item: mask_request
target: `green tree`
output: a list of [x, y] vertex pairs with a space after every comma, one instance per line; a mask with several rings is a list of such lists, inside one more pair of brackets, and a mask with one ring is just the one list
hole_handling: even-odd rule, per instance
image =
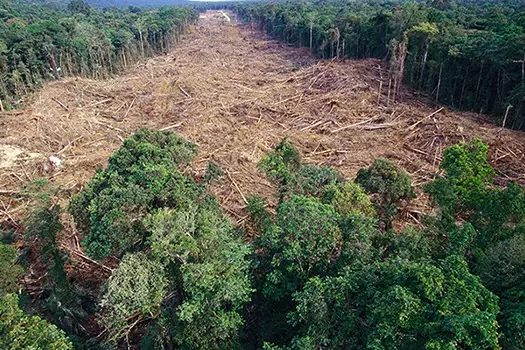
[[[469, 143], [463, 143], [453, 146], [445, 151], [444, 159], [441, 166], [445, 173], [428, 185], [427, 189], [440, 209], [438, 221], [435, 225], [440, 232], [436, 237], [445, 237], [444, 245], [449, 247], [447, 251], [465, 255], [469, 258], [473, 271], [479, 275], [485, 285], [500, 298], [501, 311], [499, 318], [503, 331], [502, 342], [505, 349], [520, 349], [524, 343], [525, 322], [522, 316], [522, 311], [525, 306], [523, 277], [523, 253], [525, 249], [525, 192], [520, 186], [511, 183], [506, 188], [498, 188], [494, 183], [494, 171], [488, 162], [488, 146], [477, 139]], [[458, 221], [464, 222], [461, 226]]]
[[107, 290], [101, 301], [105, 324], [111, 331], [111, 340], [118, 343], [132, 331], [137, 322], [148, 325], [148, 333], [143, 346], [171, 346], [175, 344], [182, 349], [221, 349], [235, 347], [239, 340], [239, 330], [243, 324], [242, 311], [252, 292], [249, 279], [247, 258], [250, 250], [224, 215], [216, 200], [207, 194], [206, 183], [200, 184], [182, 171], [196, 153], [196, 147], [175, 134], [143, 129], [125, 141], [122, 147], [111, 157], [107, 168], [96, 175], [84, 190], [71, 203], [70, 209], [80, 229], [87, 234], [85, 241], [88, 252], [98, 258], [113, 254], [125, 256], [107, 283]]
[[[313, 278], [294, 297], [298, 305], [291, 318], [294, 323], [301, 326], [300, 334], [293, 344], [309, 343], [309, 348], [342, 349], [499, 349], [496, 317], [498, 312], [497, 298], [484, 287], [476, 276], [470, 274], [466, 262], [460, 256], [451, 256], [435, 263], [427, 261], [409, 261], [395, 258], [356, 269], [348, 268], [342, 276], [325, 278]], [[291, 348], [301, 348], [296, 345]]]
[[18, 301], [18, 297], [14, 294], [6, 294], [0, 298], [0, 348], [8, 350], [25, 350], [29, 349], [42, 350], [46, 350], [50, 349], [57, 350], [73, 350], [72, 344], [62, 331], [55, 326], [37, 316], [30, 316], [26, 314], [19, 308]]
[[445, 176], [439, 178], [428, 186], [427, 189], [441, 208], [448, 213], [454, 215], [459, 212], [477, 206], [488, 187], [493, 182], [494, 172], [488, 162], [488, 146], [477, 138], [470, 143], [458, 144], [446, 149], [440, 168], [444, 170]]
[[103, 258], [113, 254], [120, 255], [137, 245], [144, 244], [146, 232], [141, 221], [148, 212], [156, 207], [170, 206], [185, 207], [198, 197], [204, 195], [203, 189], [180, 173], [181, 168], [191, 160], [196, 152], [196, 146], [171, 133], [155, 132], [143, 129], [125, 141], [122, 147], [110, 158], [107, 169], [96, 174], [84, 190], [70, 202], [70, 210], [80, 230], [87, 234], [83, 242], [89, 254], [96, 258]]
[[324, 187], [333, 184], [340, 183], [342, 179], [341, 175], [331, 168], [314, 166], [302, 163], [299, 151], [285, 138], [278, 145], [261, 160], [259, 167], [266, 172], [268, 178], [278, 186], [280, 197], [285, 198], [293, 194], [318, 195], [322, 192]]
[[173, 292], [181, 298], [182, 302], [174, 308], [172, 316], [173, 342], [184, 349], [219, 349], [235, 347], [238, 341], [238, 331], [243, 323], [241, 311], [245, 303], [249, 301], [252, 292], [248, 275], [248, 263], [246, 258], [249, 253], [248, 247], [237, 238], [232, 227], [225, 219], [214, 200], [204, 205], [190, 207], [186, 210], [173, 210], [163, 209], [153, 213], [145, 219], [145, 227], [152, 232], [150, 239], [152, 257], [162, 262], [173, 274]]
[[[1, 8], [0, 35], [0, 70], [2, 79], [0, 81], [0, 109], [16, 108], [24, 95], [40, 87], [45, 80], [56, 79], [66, 76], [82, 76], [92, 78], [106, 78], [117, 73], [143, 56], [166, 52], [184, 29], [197, 18], [197, 12], [188, 7], [164, 9], [149, 9], [139, 12], [114, 8], [101, 10], [90, 6], [83, 0], [73, 0], [66, 6], [50, 6], [39, 1], [9, 1]], [[142, 43], [148, 50], [144, 53], [138, 49]]]
[[106, 288], [100, 302], [102, 312], [103, 322], [111, 334], [111, 339], [118, 339], [122, 334], [128, 330], [129, 322], [136, 322], [138, 319], [153, 318], [157, 316], [159, 312], [161, 303], [166, 295], [168, 282], [161, 264], [150, 259], [145, 255], [141, 253], [125, 255], [117, 269], [113, 271], [107, 283]]
[[339, 217], [332, 206], [323, 204], [317, 199], [299, 196], [295, 196], [279, 204], [275, 228], [271, 227], [261, 238], [262, 245], [267, 251], [272, 269], [266, 278], [264, 292], [268, 298], [281, 298], [297, 290], [309, 277], [319, 274], [325, 274], [339, 255], [342, 241], [342, 235], [338, 223]]
[[3, 276], [0, 280], [0, 297], [8, 293], [13, 293], [17, 291], [18, 287], [18, 280], [23, 272], [23, 268], [17, 264], [17, 252], [15, 247], [11, 245], [5, 244], [0, 242], [0, 276]]
[[368, 193], [377, 194], [376, 201], [376, 205], [378, 209], [380, 218], [385, 224], [387, 228], [391, 228], [391, 223], [397, 212], [397, 208], [401, 201], [415, 197], [411, 179], [407, 172], [399, 167], [394, 163], [386, 159], [380, 158], [375, 160], [373, 164], [368, 168], [364, 168], [359, 170], [355, 181], [362, 186]]
[[499, 295], [501, 299], [501, 306], [502, 312], [501, 323], [503, 335], [502, 340], [503, 349], [520, 350], [525, 344], [525, 229], [508, 239], [500, 241], [493, 245], [487, 248], [475, 266], [475, 271], [480, 277], [486, 286]]
[[[231, 5], [239, 16], [253, 24], [257, 23], [272, 36], [289, 44], [309, 47], [314, 54], [323, 58], [366, 58], [373, 57], [394, 62], [397, 73], [409, 84], [438, 101], [453, 107], [491, 114], [495, 123], [504, 123], [508, 127], [522, 129], [525, 125], [525, 102], [523, 91], [525, 76], [525, 54], [523, 42], [525, 37], [524, 9], [521, 1], [501, 0], [496, 6], [493, 1], [450, 0], [417, 1], [307, 1], [299, 3], [291, 1], [275, 3], [243, 3]], [[394, 51], [389, 43], [401, 43], [402, 52], [393, 60]], [[388, 90], [396, 92], [401, 81], [397, 81]]]
[[72, 0], [68, 5], [68, 10], [74, 13], [82, 13], [86, 15], [90, 15], [91, 8], [87, 2], [83, 0]]
[[370, 217], [375, 217], [376, 212], [370, 199], [361, 186], [352, 182], [346, 182], [341, 185], [334, 185], [327, 187], [322, 197], [324, 202], [325, 201], [331, 204], [338, 213], [343, 216], [356, 215], [362, 215]]

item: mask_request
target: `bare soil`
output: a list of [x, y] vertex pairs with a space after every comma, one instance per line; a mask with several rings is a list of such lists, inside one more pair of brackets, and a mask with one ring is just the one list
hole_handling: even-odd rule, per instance
[[[30, 97], [21, 111], [0, 114], [0, 144], [43, 156], [35, 159], [17, 158], [0, 168], [0, 220], [17, 226], [28, 201], [17, 194], [29, 180], [44, 176], [60, 187], [65, 198], [80, 190], [98, 168], [104, 167], [108, 157], [121, 145], [122, 140], [141, 127], [173, 130], [199, 145], [199, 154], [191, 169], [197, 177], [203, 174], [209, 159], [217, 162], [228, 174], [210, 189], [235, 222], [243, 222], [246, 196], [259, 194], [275, 203], [274, 189], [256, 166], [261, 157], [284, 137], [288, 137], [301, 151], [305, 160], [312, 163], [332, 166], [351, 179], [360, 167], [368, 166], [375, 157], [387, 157], [397, 162], [411, 173], [417, 186], [435, 177], [443, 149], [452, 143], [478, 137], [491, 144], [491, 160], [499, 175], [499, 182], [515, 181], [525, 184], [525, 133], [501, 129], [487, 121], [483, 115], [458, 112], [436, 105], [404, 88], [397, 102], [388, 101], [385, 84], [379, 96], [379, 83], [386, 75], [384, 64], [378, 60], [317, 60], [304, 49], [292, 48], [270, 39], [258, 30], [236, 23], [233, 14], [231, 22], [220, 12], [205, 13], [172, 53], [140, 63], [115, 79], [102, 81], [74, 78], [52, 82]], [[425, 210], [425, 201], [416, 201], [406, 214], [416, 221], [419, 213]], [[64, 161], [60, 170], [50, 167], [47, 160], [52, 154]]]

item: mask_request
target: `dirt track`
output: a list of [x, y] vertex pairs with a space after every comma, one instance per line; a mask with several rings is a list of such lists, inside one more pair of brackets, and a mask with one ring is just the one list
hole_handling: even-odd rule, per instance
[[[348, 177], [380, 155], [391, 158], [406, 168], [413, 176], [417, 185], [433, 177], [444, 147], [459, 140], [480, 137], [492, 144], [492, 158], [502, 181], [513, 180], [525, 183], [525, 134], [497, 128], [483, 121], [483, 117], [470, 113], [456, 113], [446, 108], [432, 116], [426, 117], [441, 107], [417, 99], [408, 90], [402, 93], [401, 102], [387, 104], [386, 93], [378, 98], [379, 79], [386, 74], [380, 61], [317, 61], [306, 50], [286, 47], [249, 28], [227, 22], [221, 13], [208, 12], [171, 54], [151, 59], [133, 68], [120, 77], [107, 81], [68, 79], [48, 84], [29, 100], [24, 110], [0, 115], [0, 145], [11, 145], [43, 156], [36, 160], [17, 160], [16, 164], [0, 169], [0, 220], [15, 221], [24, 210], [24, 200], [15, 196], [18, 189], [30, 179], [42, 176], [50, 178], [64, 189], [63, 194], [78, 191], [125, 138], [141, 127], [168, 128], [179, 133], [200, 146], [199, 156], [192, 169], [198, 175], [202, 174], [209, 159], [213, 159], [230, 173], [211, 189], [235, 220], [242, 221], [245, 196], [261, 193], [272, 199], [273, 189], [256, 166], [263, 154], [284, 137], [289, 137], [300, 149], [308, 162], [334, 166]], [[59, 171], [45, 170], [46, 158], [55, 154], [63, 160], [65, 166]]]

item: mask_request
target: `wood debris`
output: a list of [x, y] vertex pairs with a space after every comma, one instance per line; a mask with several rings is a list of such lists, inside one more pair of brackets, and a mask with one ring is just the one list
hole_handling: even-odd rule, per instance
[[[46, 156], [60, 155], [65, 167], [53, 175], [44, 173], [39, 159], [21, 161], [0, 173], [0, 199], [7, 204], [13, 198], [8, 210], [0, 206], [0, 221], [19, 223], [25, 210], [14, 211], [25, 204], [17, 194], [27, 182], [43, 176], [68, 189], [62, 192], [64, 201], [83, 186], [121, 144], [123, 139], [142, 127], [175, 131], [199, 146], [199, 153], [190, 170], [197, 176], [203, 175], [210, 158], [228, 171], [225, 177], [210, 186], [210, 190], [233, 220], [243, 222], [248, 195], [265, 196], [271, 210], [277, 201], [276, 191], [257, 165], [264, 154], [286, 136], [296, 145], [310, 163], [332, 166], [348, 178], [353, 178], [359, 169], [370, 164], [377, 157], [391, 158], [410, 172], [418, 185], [435, 178], [444, 148], [454, 143], [478, 137], [490, 143], [492, 164], [498, 172], [498, 184], [514, 181], [525, 185], [525, 133], [502, 129], [474, 113], [461, 113], [439, 107], [404, 88], [400, 89], [395, 102], [388, 105], [388, 83], [380, 74], [388, 68], [381, 60], [319, 60], [308, 54], [308, 49], [285, 47], [262, 33], [232, 22], [218, 21], [212, 15], [198, 24], [171, 53], [138, 64], [122, 75], [106, 81], [73, 78], [47, 83], [42, 90], [28, 97], [24, 107], [17, 112], [0, 112], [0, 144], [15, 145]], [[424, 213], [426, 198], [422, 196], [415, 200], [422, 205], [415, 210]], [[418, 213], [411, 210], [409, 220], [416, 222]], [[93, 265], [77, 256], [78, 264]], [[72, 239], [71, 248], [78, 249]]]

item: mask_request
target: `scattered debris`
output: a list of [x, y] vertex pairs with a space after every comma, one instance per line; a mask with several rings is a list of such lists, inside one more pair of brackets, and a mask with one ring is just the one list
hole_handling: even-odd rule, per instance
[[[423, 184], [435, 176], [444, 148], [459, 141], [479, 137], [490, 144], [492, 161], [501, 184], [511, 181], [525, 184], [525, 133], [500, 128], [475, 113], [459, 113], [436, 105], [402, 88], [392, 104], [387, 95], [386, 68], [382, 61], [374, 59], [337, 61], [314, 59], [305, 48], [292, 48], [270, 39], [260, 31], [234, 23], [225, 25], [225, 16], [218, 11], [208, 11], [171, 53], [150, 59], [133, 67], [126, 73], [111, 80], [97, 81], [81, 78], [70, 78], [49, 83], [39, 92], [34, 94], [20, 111], [0, 113], [0, 137], [2, 144], [17, 145], [41, 154], [52, 154], [62, 161], [67, 158], [67, 166], [52, 174], [41, 173], [38, 162], [10, 160], [7, 164], [0, 150], [0, 199], [10, 199], [28, 180], [44, 175], [57, 184], [76, 190], [81, 188], [121, 144], [123, 139], [142, 127], [176, 131], [200, 146], [198, 156], [192, 167], [195, 173], [203, 173], [210, 159], [229, 171], [229, 175], [212, 184], [211, 190], [229, 214], [236, 220], [243, 218], [246, 198], [254, 193], [269, 199], [270, 207], [276, 203], [275, 191], [257, 165], [262, 156], [283, 138], [288, 137], [303, 152], [307, 162], [334, 167], [351, 179], [360, 168], [368, 165], [379, 156], [391, 158], [410, 172], [416, 184]], [[426, 197], [422, 193], [410, 209], [410, 216], [425, 212]], [[11, 212], [15, 221], [24, 211]], [[11, 220], [0, 212], [0, 220]], [[13, 201], [12, 207], [21, 204]]]

